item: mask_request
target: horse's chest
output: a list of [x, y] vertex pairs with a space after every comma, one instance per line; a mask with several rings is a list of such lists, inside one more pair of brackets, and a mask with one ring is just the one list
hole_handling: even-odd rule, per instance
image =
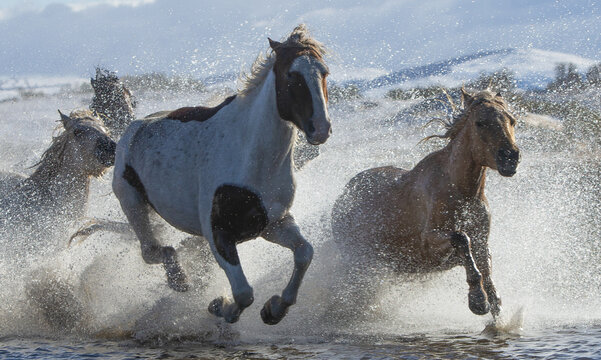
[[474, 229], [479, 229], [484, 226], [487, 226], [489, 222], [489, 212], [486, 203], [478, 200], [473, 200], [464, 202], [458, 206], [453, 218], [455, 230], [468, 231]]

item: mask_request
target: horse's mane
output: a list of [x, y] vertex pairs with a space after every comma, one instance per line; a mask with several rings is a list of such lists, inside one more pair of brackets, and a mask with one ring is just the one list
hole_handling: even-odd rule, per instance
[[[240, 87], [239, 94], [243, 96], [247, 94], [260, 85], [265, 79], [275, 63], [276, 59], [275, 52], [271, 49], [264, 53], [260, 53], [254, 62], [251, 67], [250, 73], [242, 73], [239, 78]], [[327, 51], [324, 45], [311, 37], [304, 23], [297, 26], [281, 44], [282, 49], [298, 50], [299, 48], [308, 50], [320, 58], [326, 55]]]
[[[37, 163], [33, 165], [36, 169], [32, 175], [33, 178], [38, 178], [38, 180], [43, 180], [42, 177], [52, 178], [61, 168], [63, 163], [65, 151], [69, 143], [74, 140], [74, 132], [66, 129], [62, 125], [58, 128], [63, 128], [62, 132], [52, 138], [51, 145], [46, 149]], [[95, 116], [94, 112], [87, 110], [75, 110], [70, 113], [69, 117], [83, 121], [98, 123], [104, 127], [101, 119]]]
[[504, 107], [506, 106], [502, 100], [498, 100], [495, 95], [491, 90], [487, 89], [479, 92], [473, 95], [473, 101], [470, 107], [466, 107], [464, 103], [459, 109], [455, 106], [449, 95], [445, 92], [446, 95], [452, 110], [452, 114], [450, 120], [442, 119], [436, 119], [432, 120], [442, 123], [446, 131], [444, 134], [436, 134], [425, 137], [422, 141], [426, 141], [434, 138], [449, 139], [453, 139], [461, 132], [467, 121], [470, 110], [476, 105], [485, 101], [488, 101]]

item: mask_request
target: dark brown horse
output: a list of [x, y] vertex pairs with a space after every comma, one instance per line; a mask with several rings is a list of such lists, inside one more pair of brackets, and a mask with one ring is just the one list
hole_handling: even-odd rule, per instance
[[397, 273], [425, 273], [448, 270], [456, 266], [465, 266], [469, 287], [469, 308], [474, 314], [482, 315], [491, 311], [494, 316], [499, 315], [501, 302], [491, 279], [491, 267], [488, 240], [491, 219], [484, 191], [486, 169], [491, 168], [508, 177], [514, 175], [519, 161], [519, 151], [515, 143], [514, 130], [516, 121], [500, 94], [494, 94], [487, 90], [473, 95], [461, 90], [465, 109], [448, 126], [447, 132], [439, 137], [449, 139], [449, 143], [442, 149], [429, 154], [410, 171], [390, 166], [375, 168], [364, 171], [352, 178], [333, 207], [332, 222], [334, 237], [337, 243], [354, 253], [353, 262], [367, 261], [393, 268]]
[[95, 78], [91, 78], [91, 82], [94, 92], [94, 96], [89, 110], [95, 111], [102, 116], [105, 124], [113, 136], [117, 139], [121, 136], [123, 132], [132, 121], [135, 120], [135, 112], [136, 102], [131, 93], [119, 79], [115, 73], [105, 69], [96, 68], [96, 74]]

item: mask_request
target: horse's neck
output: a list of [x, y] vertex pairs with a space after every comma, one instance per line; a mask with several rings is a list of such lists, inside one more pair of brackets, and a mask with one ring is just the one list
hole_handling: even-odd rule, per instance
[[482, 195], [484, 190], [486, 173], [486, 168], [475, 161], [473, 157], [470, 140], [467, 131], [462, 131], [456, 138], [452, 139], [444, 150], [447, 157], [445, 173], [449, 174], [448, 179], [450, 183], [456, 191], [460, 192], [465, 199]]
[[71, 213], [75, 216], [84, 211], [87, 201], [89, 185], [89, 176], [61, 167], [56, 168], [55, 166], [42, 163], [30, 177], [25, 181], [29, 186], [33, 186], [33, 190], [41, 202], [46, 203], [53, 207], [60, 207], [65, 208], [67, 212]]
[[246, 142], [249, 147], [249, 151], [248, 155], [263, 160], [269, 160], [259, 162], [260, 171], [268, 171], [271, 169], [283, 166], [291, 166], [292, 157], [291, 157], [296, 131], [294, 127], [291, 123], [280, 118], [276, 102], [275, 77], [272, 70], [266, 77], [262, 84], [245, 96], [248, 108], [244, 110], [243, 116], [251, 118], [244, 121], [249, 125], [246, 136]]

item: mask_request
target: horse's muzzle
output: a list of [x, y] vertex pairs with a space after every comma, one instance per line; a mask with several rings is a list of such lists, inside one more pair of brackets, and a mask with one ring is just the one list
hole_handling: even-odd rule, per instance
[[519, 150], [515, 149], [502, 149], [498, 151], [496, 158], [497, 170], [502, 176], [509, 177], [513, 176], [516, 172], [520, 159], [520, 154]]
[[304, 129], [307, 140], [311, 145], [319, 145], [325, 143], [331, 134], [332, 130], [330, 122], [328, 118], [327, 120], [321, 120], [318, 122], [311, 120]]

